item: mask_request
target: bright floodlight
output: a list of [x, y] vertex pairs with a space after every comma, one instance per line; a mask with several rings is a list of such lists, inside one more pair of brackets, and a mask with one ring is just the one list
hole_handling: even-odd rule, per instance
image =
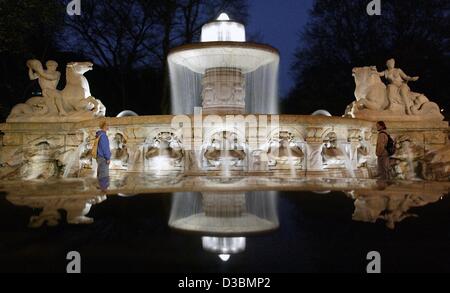
[[217, 20], [206, 24], [202, 27], [201, 42], [223, 42], [227, 41], [232, 42], [246, 42], [246, 34], [244, 25], [237, 22], [231, 21], [229, 17], [226, 13], [222, 13]]

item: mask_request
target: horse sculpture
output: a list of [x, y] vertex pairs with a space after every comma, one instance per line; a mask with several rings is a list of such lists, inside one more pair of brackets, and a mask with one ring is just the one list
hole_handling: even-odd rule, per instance
[[72, 62], [67, 65], [66, 72], [66, 78], [67, 82], [66, 87], [61, 91], [64, 107], [68, 111], [77, 111], [75, 112], [89, 111], [93, 112], [96, 116], [100, 115], [104, 116], [104, 107], [99, 100], [95, 99], [91, 94], [89, 84], [84, 74], [93, 69], [93, 64], [89, 62]]

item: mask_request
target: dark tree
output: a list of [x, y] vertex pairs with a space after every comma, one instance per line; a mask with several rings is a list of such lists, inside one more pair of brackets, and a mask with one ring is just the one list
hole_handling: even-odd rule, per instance
[[[106, 103], [113, 114], [127, 107], [141, 114], [169, 113], [170, 109], [170, 92], [167, 56], [173, 47], [198, 40], [202, 25], [223, 11], [229, 11], [232, 16], [240, 20], [245, 20], [247, 16], [247, 6], [245, 0], [85, 0], [83, 4], [81, 17], [66, 17], [66, 29], [61, 37], [66, 43], [65, 48], [72, 48], [89, 57], [102, 67], [102, 71], [112, 83], [105, 84], [102, 90], [94, 93]], [[160, 109], [154, 106], [160, 104]], [[95, 80], [101, 82], [100, 77]]]
[[60, 4], [55, 1], [27, 0], [0, 0], [0, 114], [0, 121], [4, 120], [9, 113], [12, 106], [27, 99], [30, 95], [36, 83], [29, 80], [26, 73], [25, 61], [30, 58], [45, 59], [50, 58], [54, 58], [55, 52], [55, 35], [62, 27], [62, 23], [65, 10]]
[[163, 78], [163, 90], [161, 106], [162, 112], [166, 113], [170, 112], [170, 94], [169, 75], [167, 62], [167, 58], [170, 51], [175, 46], [199, 41], [202, 25], [218, 16], [222, 12], [227, 12], [233, 19], [245, 22], [248, 17], [248, 6], [246, 0], [160, 0], [158, 7], [159, 17], [162, 21], [162, 43], [161, 58], [163, 62], [162, 72]]
[[295, 62], [292, 66], [292, 72], [297, 84], [284, 103], [285, 112], [309, 114], [318, 109], [325, 109], [336, 115], [342, 115], [347, 105], [354, 100], [354, 83], [351, 73], [353, 67], [376, 65], [380, 71], [385, 68], [385, 61], [393, 56], [397, 61], [397, 65], [412, 75], [421, 75], [421, 80], [412, 86], [414, 91], [423, 92], [431, 99], [450, 111], [450, 85], [447, 78], [450, 74], [449, 13], [450, 2], [446, 0], [422, 0], [412, 1], [408, 0], [382, 1], [382, 16], [368, 16], [366, 12], [368, 0], [348, 0], [344, 1], [324, 0], [316, 0], [310, 14], [310, 21], [300, 36], [300, 45], [295, 56]]

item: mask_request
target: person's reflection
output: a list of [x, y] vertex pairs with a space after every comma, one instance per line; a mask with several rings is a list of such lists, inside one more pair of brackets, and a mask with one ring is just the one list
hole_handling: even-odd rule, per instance
[[377, 189], [381, 191], [386, 189], [388, 186], [388, 182], [385, 180], [378, 180], [376, 181]]
[[108, 198], [104, 195], [102, 196], [80, 197], [54, 196], [43, 197], [41, 196], [7, 196], [7, 200], [13, 204], [19, 206], [26, 206], [35, 209], [43, 209], [38, 215], [30, 216], [29, 227], [34, 228], [38, 228], [46, 225], [51, 227], [59, 225], [62, 219], [60, 211], [63, 210], [66, 212], [66, 219], [68, 224], [92, 224], [95, 220], [87, 216], [93, 206], [102, 203]]
[[110, 185], [110, 178], [108, 177], [104, 177], [102, 178], [98, 178], [99, 187], [102, 192], [102, 193], [106, 194]]

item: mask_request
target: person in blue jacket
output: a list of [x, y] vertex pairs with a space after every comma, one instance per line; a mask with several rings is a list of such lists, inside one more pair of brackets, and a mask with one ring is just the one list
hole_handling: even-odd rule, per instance
[[97, 161], [98, 167], [97, 172], [97, 176], [99, 180], [101, 189], [106, 190], [109, 184], [109, 168], [111, 157], [110, 145], [108, 136], [107, 135], [107, 131], [110, 129], [106, 121], [103, 121], [100, 125], [100, 130], [96, 134], [96, 138], [99, 138], [97, 153]]

